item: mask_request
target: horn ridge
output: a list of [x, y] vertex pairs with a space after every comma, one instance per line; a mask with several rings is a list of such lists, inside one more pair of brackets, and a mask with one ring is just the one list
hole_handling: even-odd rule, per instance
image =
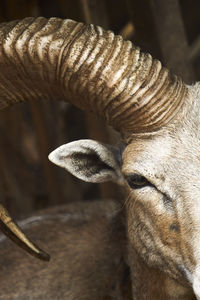
[[[168, 101], [174, 102], [173, 101], [174, 97], [178, 100], [174, 103], [172, 103], [173, 105], [173, 110], [170, 111], [170, 115], [169, 117], [169, 113], [166, 108], [168, 106], [166, 105], [162, 106], [160, 112], [160, 116], [161, 122], [165, 121], [166, 119], [170, 117], [172, 119], [175, 117], [173, 116], [177, 114], [177, 110], [180, 110], [180, 106], [181, 108], [184, 104], [182, 100], [183, 98], [184, 100], [188, 93], [188, 91], [187, 87], [182, 85], [178, 79], [174, 85], [176, 84], [176, 88], [172, 89], [172, 98], [168, 97]], [[157, 113], [157, 117], [155, 114], [155, 118], [159, 121], [158, 111]], [[159, 98], [158, 101], [158, 105], [160, 105], [159, 102]]]
[[[139, 89], [144, 85], [144, 90], [145, 88], [144, 82], [147, 81], [146, 74], [151, 74], [152, 65], [152, 61], [146, 54], [146, 56], [142, 53], [139, 58], [138, 61], [139, 65], [136, 69], [137, 71], [133, 73], [132, 71], [130, 75], [130, 81], [134, 80], [135, 78], [136, 77], [135, 73], [139, 73], [140, 71], [141, 65], [146, 65], [145, 72], [143, 72], [144, 79], [142, 80], [138, 80], [138, 84], [136, 84], [135, 89], [131, 91], [134, 94], [129, 94], [127, 99], [127, 92], [126, 92], [130, 87], [130, 83], [128, 79], [126, 80], [126, 84], [123, 89], [123, 90], [119, 96], [123, 98], [123, 102], [121, 101], [119, 102], [119, 106], [114, 108], [112, 111], [113, 117], [113, 121], [119, 117], [121, 121], [125, 119], [127, 119], [127, 111], [129, 111], [129, 113], [135, 113], [139, 107], [139, 103], [137, 100], [137, 96], [139, 92], [143, 92]], [[131, 101], [134, 96], [134, 103]], [[133, 74], [134, 78], [131, 78]]]
[[[90, 27], [92, 34], [87, 36], [89, 37], [88, 38], [84, 40], [84, 44], [81, 50], [73, 64], [72, 69], [73, 67], [73, 72], [71, 72], [70, 76], [67, 83], [66, 89], [70, 89], [68, 90], [75, 95], [79, 95], [84, 94], [88, 94], [88, 91], [84, 88], [87, 83], [87, 78], [85, 75], [81, 76], [77, 75], [86, 73], [89, 68], [88, 64], [87, 66], [86, 66], [88, 58], [92, 55], [91, 54], [95, 48], [96, 44], [95, 42], [97, 35], [95, 31], [93, 26]], [[87, 96], [89, 97], [85, 97], [85, 101], [87, 101], [89, 106], [90, 104], [92, 107], [92, 98], [91, 94]], [[85, 32], [81, 32], [80, 34], [80, 38], [83, 33]], [[70, 55], [70, 51], [69, 53], [69, 57]], [[86, 103], [84, 103], [85, 107]]]
[[[145, 126], [149, 126], [149, 124], [153, 124], [155, 121], [158, 125], [169, 117], [172, 119], [174, 115], [173, 115], [176, 110], [176, 106], [174, 106], [174, 111], [170, 111], [170, 116], [168, 114], [168, 110], [169, 102], [173, 101], [172, 102], [173, 105], [174, 96], [175, 97], [179, 96], [180, 97], [176, 99], [181, 100], [185, 95], [186, 89], [183, 88], [183, 87], [178, 80], [173, 82], [173, 83], [168, 80], [168, 83], [166, 80], [166, 85], [165, 87], [168, 91], [168, 93], [163, 92], [163, 88], [162, 90], [161, 88], [157, 95], [157, 98], [153, 105], [154, 109], [152, 113], [150, 114]], [[181, 101], [177, 101], [176, 104], [178, 106], [181, 105]], [[162, 103], [161, 99], [164, 100], [168, 96], [167, 100], [169, 101], [163, 101]], [[141, 118], [142, 120], [142, 115]]]
[[[47, 19], [41, 17], [37, 18], [27, 18], [21, 21], [0, 24], [0, 109], [18, 102], [33, 99], [54, 99], [69, 101], [80, 108], [96, 113], [103, 118], [116, 129], [124, 134], [128, 132], [132, 133], [155, 131], [169, 123], [178, 113], [182, 106], [187, 88], [181, 79], [170, 75], [161, 65], [159, 61], [152, 59], [151, 55], [143, 53], [129, 41], [123, 41], [122, 37], [116, 36], [111, 32], [94, 25], [86, 25], [70, 20], [63, 20], [56, 18]], [[166, 87], [167, 81], [175, 90], [173, 94]], [[174, 84], [177, 80], [178, 85]]]
[[[148, 76], [150, 77], [147, 84], [149, 88], [144, 87], [144, 91], [142, 91], [142, 89], [135, 94], [134, 97], [140, 101], [137, 102], [141, 103], [141, 109], [139, 106], [140, 111], [136, 114], [135, 123], [142, 121], [142, 119], [144, 123], [144, 116], [142, 115], [145, 115], [147, 119], [145, 119], [146, 122], [148, 118], [147, 114], [152, 120], [152, 116], [154, 111], [154, 104], [157, 100], [157, 95], [160, 91], [164, 92], [167, 88], [168, 80], [168, 72], [166, 69], [162, 68], [161, 69], [161, 65], [159, 61], [154, 60], [152, 67], [153, 71], [151, 75], [153, 72], [154, 76]], [[126, 117], [129, 117], [130, 113], [129, 111], [129, 115]], [[156, 68], [156, 73], [155, 71]]]
[[[129, 68], [126, 67], [128, 56], [127, 58], [126, 54], [129, 53], [134, 54], [132, 61], [133, 67], [134, 65], [135, 73], [138, 70], [142, 60], [143, 60], [144, 56], [140, 55], [140, 50], [139, 48], [133, 53], [133, 45], [128, 40], [124, 45], [123, 50], [120, 56], [123, 60], [122, 65], [122, 67], [116, 75], [115, 77], [110, 80], [111, 82], [109, 83], [112, 87], [107, 97], [110, 99], [107, 103], [105, 103], [103, 108], [105, 112], [107, 109], [109, 112], [109, 107], [113, 106], [113, 101], [117, 101], [118, 98], [123, 98], [123, 102], [119, 103], [117, 107], [117, 109], [121, 107], [126, 101], [126, 91], [129, 87], [128, 86], [129, 82], [128, 79], [133, 71]], [[115, 108], [113, 108], [112, 110], [113, 116], [114, 114]]]

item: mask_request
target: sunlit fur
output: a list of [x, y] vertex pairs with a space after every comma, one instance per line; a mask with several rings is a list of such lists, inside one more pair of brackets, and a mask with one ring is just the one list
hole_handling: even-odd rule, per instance
[[[158, 134], [149, 136], [133, 138], [132, 142], [128, 145], [123, 154], [123, 175], [137, 173], [143, 175], [153, 184], [140, 189], [132, 190], [126, 186], [129, 195], [126, 202], [127, 211], [128, 233], [130, 244], [149, 266], [158, 268], [168, 275], [184, 285], [192, 286], [194, 281], [198, 281], [200, 287], [200, 274], [199, 268], [200, 262], [200, 180], [199, 176], [200, 172], [200, 130], [199, 126], [200, 112], [200, 85], [197, 84], [190, 88], [191, 92], [190, 96], [192, 105], [185, 116], [169, 126], [165, 128]], [[199, 288], [197, 296], [200, 296], [200, 288]]]

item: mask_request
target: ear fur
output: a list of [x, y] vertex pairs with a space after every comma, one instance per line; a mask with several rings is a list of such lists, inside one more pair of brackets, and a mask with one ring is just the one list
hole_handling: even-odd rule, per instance
[[75, 176], [85, 181], [90, 182], [98, 182], [113, 181], [122, 184], [122, 178], [119, 163], [119, 161], [116, 156], [117, 151], [115, 151], [114, 147], [105, 145], [100, 143], [96, 141], [87, 139], [88, 140], [81, 140], [72, 142], [61, 146], [52, 152], [51, 152], [48, 159], [57, 165], [66, 169]]

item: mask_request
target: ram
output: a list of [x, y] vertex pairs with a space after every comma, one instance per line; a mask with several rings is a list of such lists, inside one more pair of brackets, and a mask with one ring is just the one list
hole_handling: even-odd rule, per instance
[[[109, 146], [90, 140], [83, 140], [64, 145], [55, 150], [49, 157], [55, 164], [65, 168], [74, 175], [83, 180], [93, 182], [114, 181], [125, 187], [127, 197], [124, 205], [126, 216], [126, 233], [128, 253], [128, 262], [131, 272], [133, 299], [192, 299], [196, 296], [200, 300], [200, 182], [199, 176], [200, 160], [200, 115], [200, 88], [199, 83], [189, 87], [179, 78], [172, 74], [149, 54], [144, 54], [129, 41], [125, 41], [120, 37], [95, 25], [86, 25], [73, 21], [54, 18], [48, 20], [41, 17], [0, 24], [0, 108], [3, 109], [18, 102], [36, 99], [52, 99], [68, 101], [80, 108], [94, 113], [101, 117], [121, 134], [122, 140], [119, 146]], [[2, 221], [17, 238], [33, 252], [45, 259], [49, 258], [42, 251], [32, 244], [20, 232], [2, 208]]]

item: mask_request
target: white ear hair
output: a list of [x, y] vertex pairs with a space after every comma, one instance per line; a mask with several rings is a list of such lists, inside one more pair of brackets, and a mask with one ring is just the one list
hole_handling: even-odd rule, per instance
[[119, 166], [111, 149], [105, 145], [93, 140], [87, 140], [81, 140], [72, 142], [61, 146], [52, 152], [51, 152], [49, 156], [49, 160], [55, 164], [66, 169], [75, 176], [85, 181], [92, 182], [102, 182], [111, 180], [116, 182], [121, 183], [121, 174]]

